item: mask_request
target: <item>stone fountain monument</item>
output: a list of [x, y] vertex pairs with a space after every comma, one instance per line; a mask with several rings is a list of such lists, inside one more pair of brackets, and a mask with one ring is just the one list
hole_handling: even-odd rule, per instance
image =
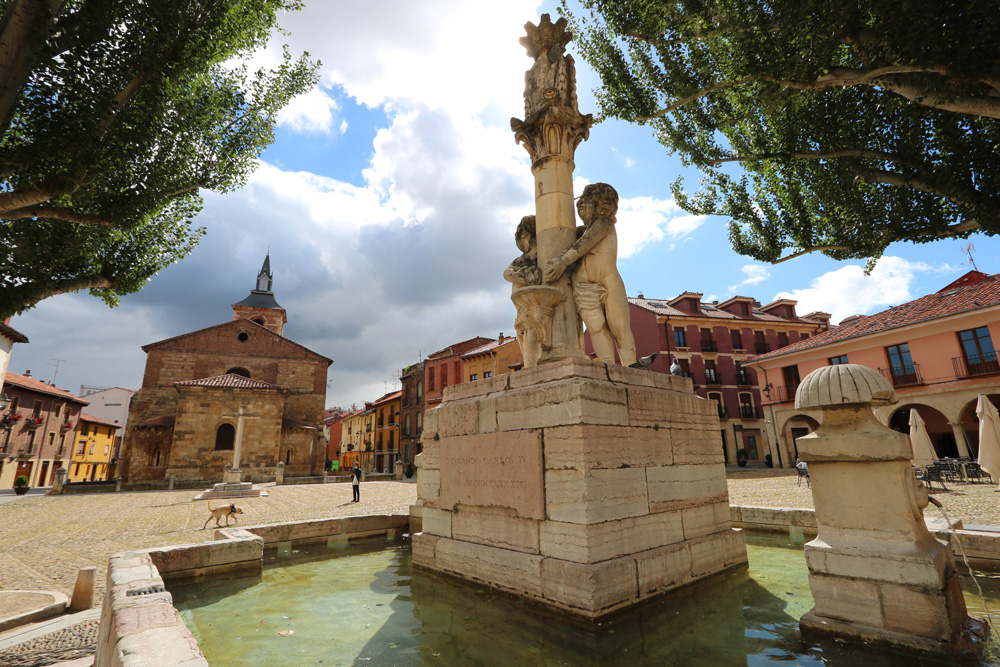
[[[743, 533], [731, 528], [719, 423], [714, 403], [695, 396], [690, 379], [630, 368], [636, 362], [623, 283], [615, 267], [617, 193], [607, 184], [588, 185], [577, 204], [583, 226], [576, 227], [572, 181], [575, 149], [588, 135], [592, 117], [579, 113], [573, 59], [563, 51], [570, 38], [564, 18], [553, 24], [545, 14], [537, 27], [529, 22], [521, 42], [535, 62], [525, 76], [525, 120], [511, 119], [516, 140], [529, 151], [535, 185], [536, 213], [522, 220], [515, 239], [522, 253], [505, 272], [517, 311], [516, 327], [525, 360], [523, 371], [446, 388], [443, 402], [424, 416], [423, 451], [417, 458], [419, 498], [413, 509], [413, 564], [520, 596], [544, 607], [592, 620], [747, 561]], [[587, 323], [599, 360], [590, 360], [583, 350], [582, 322]]]
[[803, 634], [826, 634], [858, 641], [889, 645], [952, 658], [975, 656], [983, 649], [987, 628], [980, 619], [968, 616], [951, 549], [928, 532], [923, 513], [929, 502], [927, 488], [913, 477], [911, 439], [878, 423], [871, 408], [896, 403], [896, 394], [890, 383], [879, 373], [862, 365], [847, 364], [820, 368], [807, 375], [795, 394], [795, 408], [823, 410], [823, 423], [817, 431], [796, 440], [800, 457], [809, 464], [818, 530], [816, 539], [804, 546], [815, 607], [800, 620]]

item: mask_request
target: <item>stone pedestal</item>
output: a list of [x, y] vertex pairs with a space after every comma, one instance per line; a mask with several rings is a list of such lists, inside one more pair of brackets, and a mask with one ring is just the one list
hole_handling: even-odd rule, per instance
[[230, 483], [216, 483], [212, 488], [203, 492], [194, 498], [194, 500], [203, 500], [227, 498], [255, 497], [265, 496], [269, 495], [258, 488], [254, 488], [253, 484], [248, 482]]
[[850, 364], [821, 368], [806, 377], [796, 395], [796, 409], [823, 409], [821, 429], [797, 440], [799, 455], [809, 465], [818, 529], [817, 538], [804, 547], [815, 608], [801, 619], [802, 632], [819, 632], [871, 643], [878, 643], [952, 657], [981, 651], [985, 628], [981, 621], [968, 617], [951, 550], [933, 537], [924, 523], [923, 510], [928, 504], [926, 488], [915, 479], [910, 463], [912, 455], [909, 438], [885, 427], [875, 419], [871, 406], [896, 402], [894, 388], [880, 374], [868, 368]]
[[413, 562], [417, 566], [485, 584], [560, 611], [591, 620], [747, 561], [742, 532], [731, 528], [719, 423], [714, 404], [695, 396], [689, 379], [569, 358], [490, 379], [448, 387], [441, 405], [425, 414], [422, 454], [417, 457], [419, 500], [412, 513], [423, 529], [413, 537]]

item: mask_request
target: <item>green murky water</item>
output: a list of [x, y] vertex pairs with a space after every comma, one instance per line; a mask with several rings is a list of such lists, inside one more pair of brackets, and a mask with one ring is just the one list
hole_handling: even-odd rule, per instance
[[[767, 664], [903, 667], [943, 665], [947, 663], [833, 642], [806, 645], [799, 636], [798, 618], [813, 606], [801, 547], [771, 536], [748, 536], [749, 567], [681, 590], [592, 630], [580, 628], [519, 606], [516, 602], [421, 571], [411, 572], [409, 543], [377, 540], [296, 552], [287, 557], [269, 556], [262, 576], [172, 587], [176, 605], [213, 667], [269, 667], [326, 665], [515, 665], [519, 667], [559, 665], [702, 665], [715, 667]], [[1000, 578], [981, 579], [996, 625], [1000, 629]], [[970, 613], [983, 615], [982, 605], [971, 581], [964, 582]], [[985, 664], [1000, 665], [996, 641]]]

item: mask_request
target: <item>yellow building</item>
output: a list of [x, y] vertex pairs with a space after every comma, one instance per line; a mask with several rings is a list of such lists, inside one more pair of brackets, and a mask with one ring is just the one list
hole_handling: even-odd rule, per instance
[[108, 470], [114, 450], [116, 430], [119, 424], [81, 412], [70, 467], [69, 482], [100, 481], [107, 479]]
[[463, 367], [463, 376], [462, 381], [474, 381], [500, 375], [519, 368], [523, 365], [523, 359], [518, 341], [513, 337], [504, 337], [502, 332], [497, 339], [488, 343], [475, 348], [462, 355]]
[[375, 450], [374, 471], [392, 473], [395, 469], [395, 464], [399, 456], [399, 428], [402, 391], [395, 391], [387, 394], [380, 398], [372, 404], [375, 414], [375, 436], [374, 440]]
[[375, 411], [370, 403], [366, 403], [364, 408], [355, 411], [341, 422], [342, 433], [340, 455], [340, 468], [344, 469], [358, 465], [364, 470], [369, 472], [373, 470], [374, 463], [373, 440], [373, 435], [375, 428]]

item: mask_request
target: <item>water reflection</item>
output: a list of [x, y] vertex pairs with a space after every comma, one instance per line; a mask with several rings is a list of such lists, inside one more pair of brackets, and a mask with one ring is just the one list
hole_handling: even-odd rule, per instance
[[[943, 665], [947, 663], [834, 642], [804, 643], [798, 631], [798, 618], [812, 607], [801, 547], [773, 537], [752, 537], [747, 541], [751, 566], [681, 590], [597, 626], [583, 626], [541, 613], [520, 601], [422, 571], [412, 572], [408, 544], [375, 540], [301, 551], [284, 560], [272, 554], [262, 577], [171, 588], [179, 609], [213, 666], [267, 665], [508, 665], [757, 665], [776, 662], [804, 665], [899, 667]], [[984, 585], [992, 607], [1000, 610], [1000, 580], [992, 579]]]

